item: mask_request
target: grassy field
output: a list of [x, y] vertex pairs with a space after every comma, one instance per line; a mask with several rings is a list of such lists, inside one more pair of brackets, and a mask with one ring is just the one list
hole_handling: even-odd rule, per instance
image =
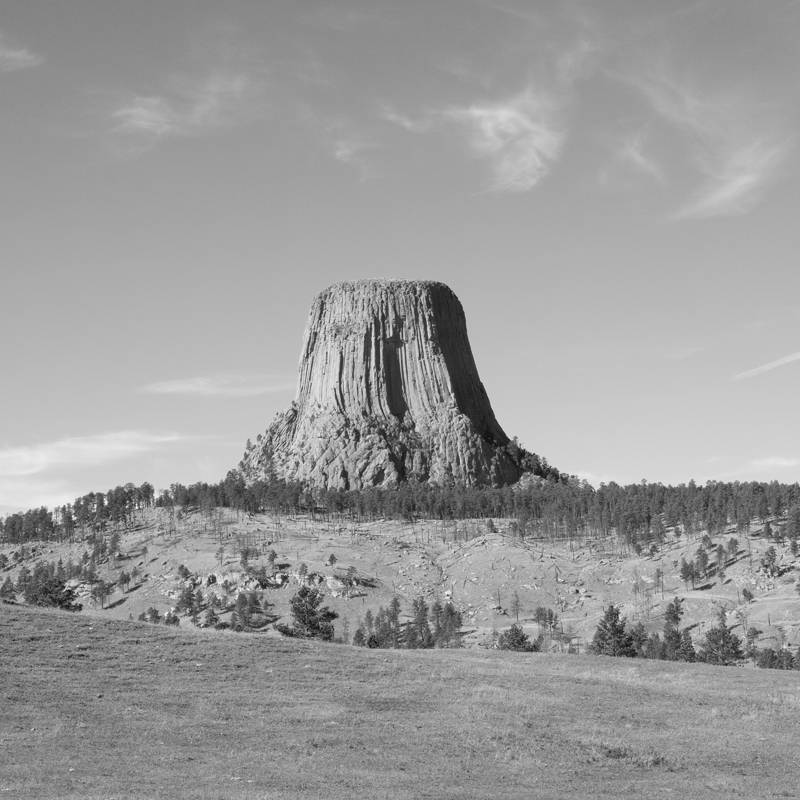
[[574, 656], [505, 653], [494, 651], [374, 651], [264, 636], [187, 631], [0, 604], [0, 703], [0, 796], [19, 798], [530, 798], [797, 797], [800, 789], [797, 766], [800, 677], [797, 673]]

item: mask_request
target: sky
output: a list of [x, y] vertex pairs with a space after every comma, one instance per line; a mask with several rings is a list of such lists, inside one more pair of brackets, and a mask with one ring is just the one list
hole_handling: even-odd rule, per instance
[[0, 11], [0, 243], [0, 366], [0, 512], [61, 503], [124, 483], [217, 481], [240, 460], [246, 438], [254, 438], [293, 398], [302, 335], [312, 297], [335, 281], [383, 277], [445, 281], [464, 305], [473, 353], [499, 422], [509, 434], [565, 472], [600, 481], [800, 480], [800, 273], [798, 269], [800, 5], [796, 0], [594, 1], [436, 0], [393, 1], [73, 0], [5, 0]]

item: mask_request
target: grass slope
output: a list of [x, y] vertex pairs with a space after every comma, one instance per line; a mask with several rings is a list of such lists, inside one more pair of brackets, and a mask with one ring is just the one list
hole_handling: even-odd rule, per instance
[[260, 636], [194, 632], [0, 604], [0, 693], [0, 796], [19, 798], [401, 798], [595, 798], [701, 796], [761, 798], [797, 796], [796, 748], [800, 693], [798, 674], [581, 656], [533, 655], [485, 651], [377, 651]]
[[[345, 526], [303, 516], [243, 515], [221, 508], [208, 514], [152, 509], [140, 513], [129, 530], [120, 530], [120, 549], [126, 557], [102, 561], [96, 566], [99, 577], [115, 582], [121, 571], [139, 570], [142, 575], [125, 593], [118, 588], [105, 602], [106, 608], [88, 597], [81, 597], [85, 613], [125, 620], [135, 619], [153, 605], [163, 614], [174, 605], [182, 583], [178, 571], [181, 564], [200, 576], [213, 572], [231, 578], [231, 603], [239, 588], [236, 581], [244, 575], [239, 558], [244, 543], [258, 550], [249, 560], [252, 567], [267, 566], [267, 551], [273, 548], [292, 573], [304, 562], [310, 571], [331, 577], [351, 569], [375, 582], [361, 597], [338, 598], [324, 586], [327, 603], [340, 615], [335, 628], [340, 636], [348, 623], [351, 636], [368, 609], [374, 613], [398, 595], [404, 614], [410, 614], [413, 599], [421, 595], [430, 603], [450, 597], [463, 615], [467, 645], [490, 642], [493, 632], [505, 629], [516, 619], [515, 600], [519, 603], [519, 621], [534, 638], [540, 632], [534, 616], [537, 606], [551, 607], [559, 614], [564, 635], [553, 646], [564, 647], [569, 641], [584, 650], [608, 602], [621, 605], [628, 622], [642, 621], [649, 632], [662, 630], [666, 606], [677, 596], [685, 599], [682, 627], [690, 627], [696, 646], [716, 620], [720, 604], [728, 609], [737, 636], [744, 638], [744, 628], [753, 626], [762, 631], [758, 646], [779, 648], [786, 641], [794, 650], [800, 643], [800, 596], [797, 592], [800, 558], [793, 557], [787, 544], [776, 545], [754, 527], [752, 537], [730, 531], [714, 538], [715, 547], [736, 535], [740, 543], [736, 557], [728, 559], [724, 581], [714, 574], [693, 589], [679, 579], [680, 559], [694, 560], [701, 536], [669, 536], [656, 555], [621, 555], [612, 537], [567, 543], [521, 540], [506, 533], [510, 521], [497, 520], [498, 533], [489, 532], [486, 520], [404, 522], [387, 520]], [[42, 542], [27, 545], [25, 565], [32, 571], [37, 561], [78, 561], [93, 548], [87, 540], [73, 543]], [[275, 613], [287, 621], [290, 599], [300, 586], [294, 576], [284, 589], [264, 592]], [[775, 545], [782, 574], [779, 578], [766, 578], [758, 566], [768, 547]], [[18, 545], [0, 546], [13, 565], [0, 574], [0, 581], [17, 578], [21, 564], [11, 557]], [[756, 599], [747, 604], [740, 593], [747, 587]], [[664, 575], [661, 592], [655, 579], [657, 569]], [[331, 553], [336, 557], [335, 567], [328, 564]], [[192, 626], [184, 616], [181, 626]]]

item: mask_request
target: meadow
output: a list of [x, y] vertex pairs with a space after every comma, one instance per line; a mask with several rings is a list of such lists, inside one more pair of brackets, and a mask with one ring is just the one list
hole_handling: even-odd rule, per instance
[[385, 651], [282, 638], [180, 629], [4, 604], [0, 606], [0, 796], [19, 798], [354, 798], [596, 798], [698, 796], [758, 798], [798, 796], [800, 681], [798, 673], [589, 656], [514, 653], [486, 650]]

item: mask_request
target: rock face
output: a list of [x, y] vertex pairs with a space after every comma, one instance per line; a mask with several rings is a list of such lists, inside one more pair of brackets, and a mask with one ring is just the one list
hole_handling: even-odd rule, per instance
[[296, 398], [289, 410], [279, 414], [242, 461], [243, 472], [251, 479], [272, 475], [316, 487], [351, 489], [394, 485], [407, 480], [447, 483], [500, 485], [516, 481], [522, 472], [518, 453], [498, 423], [477, 372], [468, 339], [465, 316], [459, 300], [447, 286], [438, 282], [372, 280], [337, 284], [325, 290], [313, 301], [301, 354]]

